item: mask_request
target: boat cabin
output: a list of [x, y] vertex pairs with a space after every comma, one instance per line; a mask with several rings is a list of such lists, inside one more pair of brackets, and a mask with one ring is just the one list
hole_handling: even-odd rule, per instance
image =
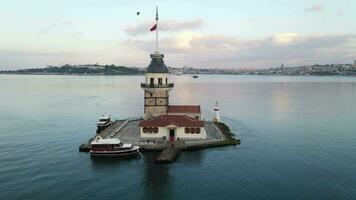
[[123, 144], [121, 140], [117, 138], [113, 138], [103, 139], [102, 137], [98, 136], [91, 142], [91, 148], [90, 152], [92, 156], [119, 156], [130, 155], [134, 155], [139, 153], [139, 148], [138, 146], [134, 146], [131, 144]]
[[122, 147], [123, 145], [123, 143], [117, 138], [104, 139], [99, 136], [97, 136], [91, 143], [92, 149], [94, 150], [98, 150], [98, 149], [102, 150], [107, 149], [107, 150], [112, 149], [116, 147]]
[[111, 125], [111, 120], [110, 116], [104, 116], [104, 115], [100, 117], [99, 118], [97, 122], [97, 134], [104, 130], [106, 128]]

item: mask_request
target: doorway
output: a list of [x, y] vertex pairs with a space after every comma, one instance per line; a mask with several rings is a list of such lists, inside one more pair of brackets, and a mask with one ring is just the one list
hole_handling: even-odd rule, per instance
[[174, 141], [175, 139], [175, 130], [174, 129], [170, 129], [169, 132], [169, 137], [170, 135], [169, 140], [170, 141]]

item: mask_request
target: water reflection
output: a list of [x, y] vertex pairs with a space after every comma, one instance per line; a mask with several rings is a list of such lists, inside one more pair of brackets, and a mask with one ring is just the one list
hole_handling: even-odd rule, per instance
[[176, 162], [183, 163], [185, 164], [183, 165], [192, 164], [196, 165], [202, 163], [205, 157], [205, 152], [203, 148], [202, 150], [192, 151], [186, 151], [182, 152], [180, 156]]
[[[355, 155], [356, 83], [356, 78], [334, 77], [297, 77], [231, 76], [201, 76], [197, 79], [180, 77], [174, 82], [176, 87], [171, 91], [171, 103], [202, 105], [203, 114], [211, 115], [214, 101], [219, 99], [222, 118], [232, 129], [242, 141], [241, 145], [183, 153], [174, 164], [156, 165], [153, 160], [156, 154], [144, 154], [141, 158], [119, 159], [90, 159], [89, 155], [77, 153], [77, 145], [87, 140], [92, 134], [97, 116], [107, 111], [120, 118], [142, 114], [143, 107], [143, 93], [139, 85], [143, 76], [138, 77], [118, 76], [112, 77], [76, 76], [34, 76], [0, 75], [0, 145], [2, 149], [0, 160], [1, 176], [0, 199], [90, 199], [237, 199], [264, 199], [306, 199], [354, 199], [355, 167]], [[47, 148], [46, 155], [37, 152]]]
[[291, 108], [290, 102], [290, 98], [289, 95], [282, 92], [276, 92], [274, 93], [273, 93], [270, 99], [270, 104], [272, 108], [273, 113], [284, 113], [288, 112]]
[[122, 157], [124, 158], [112, 157], [90, 157], [91, 163], [94, 170], [105, 170], [105, 171], [112, 168], [116, 168], [121, 165], [127, 165], [131, 162], [136, 162], [143, 156], [137, 155], [132, 155], [134, 156]]
[[145, 165], [144, 174], [144, 188], [145, 186], [143, 199], [162, 199], [163, 195], [166, 199], [171, 199], [172, 191], [172, 179], [169, 172], [170, 166], [170, 164], [155, 164], [154, 159], [157, 155], [157, 153], [146, 153], [143, 157]]

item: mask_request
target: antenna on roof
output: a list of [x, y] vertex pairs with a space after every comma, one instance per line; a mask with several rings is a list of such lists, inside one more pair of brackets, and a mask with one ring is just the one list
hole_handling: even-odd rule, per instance
[[156, 32], [156, 53], [160, 52], [158, 50], [158, 18], [159, 20], [158, 15], [158, 6], [156, 6], [156, 19], [155, 17], [156, 21], [156, 27], [157, 25]]

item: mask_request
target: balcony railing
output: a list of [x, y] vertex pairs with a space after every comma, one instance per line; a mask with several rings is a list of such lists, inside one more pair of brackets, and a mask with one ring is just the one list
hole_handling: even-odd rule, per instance
[[174, 87], [174, 84], [173, 83], [163, 84], [151, 84], [141, 83], [141, 87], [144, 88], [170, 88]]

